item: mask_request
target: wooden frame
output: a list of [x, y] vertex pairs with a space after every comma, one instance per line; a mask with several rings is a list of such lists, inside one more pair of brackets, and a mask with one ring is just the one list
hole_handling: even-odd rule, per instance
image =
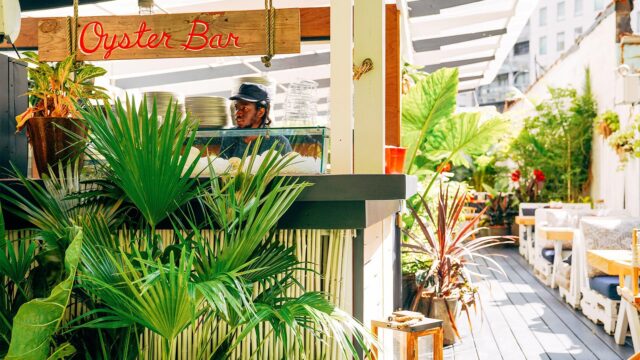
[[[400, 328], [392, 327], [390, 322], [373, 320], [371, 324], [371, 329], [374, 336], [378, 338], [380, 328], [393, 330], [406, 333], [406, 360], [417, 360], [419, 356], [418, 349], [418, 338], [425, 336], [433, 336], [433, 360], [443, 360], [444, 332], [442, 324], [442, 321], [435, 321], [432, 319], [426, 319], [434, 323], [427, 325], [427, 329], [422, 330], [419, 328], [424, 328], [420, 324], [416, 325], [417, 332], [413, 325], [405, 328]], [[373, 359], [378, 359], [378, 349], [374, 347], [373, 350]]]

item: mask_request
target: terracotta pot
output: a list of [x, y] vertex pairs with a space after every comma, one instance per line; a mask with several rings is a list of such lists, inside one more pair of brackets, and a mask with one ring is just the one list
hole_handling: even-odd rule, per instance
[[601, 121], [598, 125], [598, 129], [601, 135], [606, 139], [610, 136], [613, 132], [607, 123], [603, 121]]
[[508, 235], [509, 230], [506, 225], [493, 225], [489, 227], [489, 235], [492, 236], [504, 236]]
[[[428, 317], [435, 319], [443, 320], [444, 340], [444, 345], [454, 345], [457, 339], [453, 328], [452, 317], [455, 323], [459, 306], [459, 302], [454, 298], [450, 298], [446, 299], [441, 297], [433, 297], [431, 300], [431, 306]], [[450, 318], [449, 312], [451, 316]]]
[[32, 146], [36, 167], [40, 175], [49, 173], [48, 165], [51, 165], [54, 174], [58, 175], [58, 161], [66, 162], [79, 157], [79, 167], [81, 168], [83, 164], [83, 144], [77, 139], [84, 137], [84, 130], [80, 120], [71, 118], [55, 118], [35, 117], [28, 120], [27, 125], [27, 135]]

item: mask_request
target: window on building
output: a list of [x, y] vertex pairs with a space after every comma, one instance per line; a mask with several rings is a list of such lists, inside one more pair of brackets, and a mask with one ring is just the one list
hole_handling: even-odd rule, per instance
[[574, 3], [574, 16], [582, 16], [583, 14], [583, 0], [575, 0]]
[[504, 73], [506, 74], [501, 74], [497, 75], [496, 80], [497, 83], [499, 87], [507, 87], [509, 83], [508, 76], [508, 74]]
[[516, 73], [514, 81], [515, 88], [516, 86], [520, 91], [524, 90], [529, 84], [529, 73], [527, 72], [523, 72], [519, 73]]
[[547, 53], [547, 40], [546, 36], [542, 36], [539, 40], [539, 54], [542, 55], [546, 55]]
[[582, 27], [576, 27], [574, 30], [574, 38], [578, 38], [582, 33]]
[[565, 47], [565, 33], [563, 32], [558, 32], [557, 35], [556, 50], [559, 51], [563, 51]]
[[594, 0], [594, 10], [599, 11], [604, 9], [604, 0]]
[[525, 55], [529, 53], [529, 41], [524, 41], [522, 42], [516, 43], [514, 46], [514, 55]]
[[557, 19], [558, 21], [562, 21], [565, 20], [565, 1], [561, 1], [557, 3]]
[[545, 7], [543, 7], [539, 9], [539, 26], [545, 26], [547, 23], [547, 8]]

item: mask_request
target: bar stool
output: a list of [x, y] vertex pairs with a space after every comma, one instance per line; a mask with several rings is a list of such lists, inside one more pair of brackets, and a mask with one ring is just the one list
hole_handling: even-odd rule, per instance
[[[409, 325], [404, 325], [401, 323], [385, 321], [372, 320], [372, 331], [375, 336], [378, 337], [379, 328], [383, 328], [406, 333], [406, 354], [407, 360], [418, 360], [418, 349], [417, 342], [419, 337], [433, 335], [433, 360], [443, 360], [443, 343], [444, 337], [443, 333], [442, 320], [426, 318], [416, 323]], [[377, 347], [373, 349], [374, 359], [378, 359]]]

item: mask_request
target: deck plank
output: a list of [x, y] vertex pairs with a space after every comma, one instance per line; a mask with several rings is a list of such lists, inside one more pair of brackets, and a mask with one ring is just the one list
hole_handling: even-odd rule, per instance
[[[489, 277], [478, 284], [478, 289], [480, 298], [480, 302], [477, 309], [482, 311], [481, 327], [488, 328], [494, 338], [491, 342], [477, 344], [479, 354], [481, 359], [512, 359], [516, 360], [525, 359], [524, 355], [509, 325], [507, 318], [505, 318], [499, 308], [493, 305], [493, 296], [492, 289], [498, 286], [496, 281]], [[491, 350], [492, 344], [496, 344], [495, 350], [497, 350], [497, 355]], [[482, 338], [474, 338], [476, 342], [483, 341]], [[474, 331], [476, 328], [474, 323]]]
[[[573, 358], [583, 360], [598, 360], [598, 358], [588, 347], [574, 332], [567, 323], [566, 323], [559, 317], [562, 316], [573, 326], [583, 326], [570, 314], [566, 313], [566, 309], [562, 309], [561, 313], [557, 313], [552, 307], [558, 299], [547, 299], [547, 301], [543, 298], [546, 292], [538, 282], [532, 277], [528, 270], [523, 268], [514, 262], [511, 257], [507, 256], [503, 258], [496, 257], [497, 261], [509, 275], [511, 282], [526, 303], [530, 304], [535, 313], [531, 315], [540, 321], [545, 324], [549, 331], [560, 346], [555, 352], [549, 354], [551, 358]], [[581, 334], [587, 340], [594, 341], [593, 336], [582, 331]], [[563, 355], [558, 354], [566, 354], [570, 357]]]
[[[522, 353], [526, 359], [549, 359], [547, 352], [541, 343], [536, 333], [532, 329], [526, 317], [521, 313], [518, 305], [512, 302], [508, 295], [508, 291], [509, 280], [498, 278], [484, 266], [479, 266], [476, 271], [488, 277], [483, 281], [489, 281], [492, 286], [492, 292], [489, 306], [498, 308], [502, 313], [520, 348]], [[483, 263], [483, 260], [478, 260], [478, 263]]]
[[[595, 325], [579, 311], [575, 311], [560, 298], [558, 291], [548, 288], [535, 277], [526, 261], [518, 253], [517, 247], [497, 247], [484, 253], [502, 255], [493, 258], [504, 268], [507, 276], [490, 272], [486, 267], [478, 267], [473, 270], [487, 277], [476, 282], [482, 305], [477, 308], [478, 312], [470, 311], [471, 325], [468, 323], [466, 315], [462, 312], [457, 322], [462, 338], [453, 346], [446, 347], [444, 353], [446, 360], [500, 360], [546, 359], [615, 360], [626, 359], [634, 353], [629, 341], [625, 346], [618, 346], [610, 335], [605, 333], [601, 325]], [[421, 344], [419, 360], [432, 359], [431, 352], [431, 342]], [[477, 264], [486, 265], [486, 260], [476, 259]]]
[[521, 258], [517, 252], [513, 252], [508, 249], [500, 249], [499, 253], [506, 255], [509, 261], [519, 265], [524, 271], [520, 272], [535, 289], [538, 294], [543, 298], [545, 302], [557, 315], [589, 349], [599, 359], [626, 359], [634, 353], [632, 346], [629, 344], [622, 346], [617, 345], [613, 337], [605, 333], [601, 325], [596, 325], [588, 319], [578, 310], [576, 311], [564, 302], [557, 291], [545, 286], [531, 273], [525, 260]]

